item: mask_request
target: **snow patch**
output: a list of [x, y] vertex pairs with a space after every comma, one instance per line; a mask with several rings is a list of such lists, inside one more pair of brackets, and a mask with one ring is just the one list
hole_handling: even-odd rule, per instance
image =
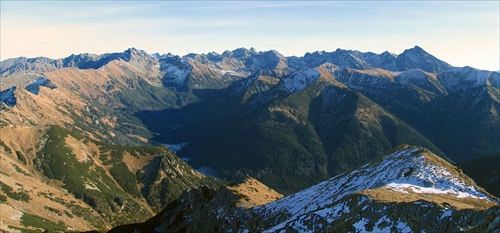
[[220, 70], [221, 74], [224, 75], [228, 75], [242, 77], [246, 77], [245, 74], [239, 72], [228, 70]]
[[[392, 226], [392, 221], [386, 216], [385, 216], [381, 218], [374, 224], [372, 232], [388, 233], [392, 231], [390, 229]], [[381, 227], [378, 226], [380, 226], [384, 223], [386, 223], [386, 227], [379, 228]]]
[[440, 217], [440, 220], [442, 220], [448, 217], [451, 217], [453, 212], [453, 210], [451, 209], [444, 209], [446, 210], [442, 210], [442, 213]]
[[[416, 162], [420, 163], [420, 165], [409, 166], [415, 170], [408, 177], [402, 176], [385, 185], [384, 187], [397, 191], [406, 192], [405, 190], [410, 190], [416, 193], [447, 194], [455, 196], [459, 198], [470, 198], [487, 199], [488, 197], [483, 193], [478, 190], [472, 185], [468, 185], [462, 180], [452, 175], [446, 168], [437, 166], [430, 164], [426, 164], [422, 155]], [[402, 171], [405, 175], [405, 170]]]
[[397, 232], [406, 233], [411, 233], [412, 231], [410, 227], [404, 222], [400, 221], [396, 226], [397, 228]]
[[165, 74], [163, 78], [164, 82], [171, 84], [178, 85], [182, 85], [192, 70], [192, 68], [186, 61], [180, 60], [182, 61], [175, 61], [179, 63], [180, 64], [171, 64], [171, 63], [160, 60], [160, 64], [161, 70], [165, 72]]
[[283, 78], [282, 83], [280, 87], [281, 90], [284, 90], [291, 94], [299, 91], [303, 89], [304, 89], [317, 80], [320, 76], [320, 72], [314, 69], [307, 69], [305, 70], [301, 70], [297, 73], [292, 74]]
[[406, 84], [410, 84], [413, 83], [409, 81], [415, 81], [419, 80], [420, 81], [426, 81], [427, 79], [427, 74], [423, 71], [419, 69], [412, 69], [397, 74], [396, 77], [397, 80], [401, 82]]
[[438, 79], [445, 88], [451, 91], [455, 91], [463, 89], [467, 89], [485, 85], [488, 83], [497, 88], [500, 87], [500, 73], [482, 70], [475, 69], [471, 67], [461, 67], [459, 68], [454, 68], [447, 71], [443, 72], [438, 75]]
[[356, 232], [366, 232], [367, 230], [366, 231], [365, 226], [368, 222], [369, 224], [369, 220], [364, 218], [361, 218], [361, 220], [357, 222], [352, 225], [355, 229], [356, 227]]
[[321, 217], [330, 223], [331, 223], [337, 219], [344, 214], [348, 213], [351, 211], [349, 207], [347, 202], [343, 202], [331, 207], [322, 209], [314, 212], [314, 214], [315, 214]]

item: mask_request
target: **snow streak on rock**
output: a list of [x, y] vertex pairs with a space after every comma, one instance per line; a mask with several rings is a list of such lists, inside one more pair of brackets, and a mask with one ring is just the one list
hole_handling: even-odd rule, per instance
[[299, 91], [306, 88], [320, 77], [320, 73], [315, 69], [305, 69], [286, 77], [282, 80], [282, 84], [280, 87], [281, 90], [284, 90], [291, 94]]
[[176, 66], [167, 63], [163, 63], [165, 64], [162, 64], [164, 69], [166, 72], [166, 76], [168, 81], [172, 83], [179, 84], [177, 85], [182, 84], [187, 77], [190, 71], [191, 70], [181, 69]]
[[496, 88], [500, 88], [500, 73], [496, 72], [481, 70], [476, 69], [471, 67], [462, 67], [460, 68], [453, 68], [439, 74], [438, 79], [445, 88], [449, 91], [457, 91], [463, 89], [469, 89], [488, 84]]

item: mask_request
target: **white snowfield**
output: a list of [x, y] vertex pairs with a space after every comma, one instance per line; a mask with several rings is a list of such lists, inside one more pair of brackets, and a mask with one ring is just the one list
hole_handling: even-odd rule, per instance
[[472, 88], [488, 84], [496, 88], [500, 88], [500, 73], [492, 71], [480, 70], [470, 67], [457, 67], [443, 72], [438, 75], [438, 79], [445, 88], [452, 91], [456, 91], [462, 89]]
[[189, 68], [183, 69], [169, 63], [163, 62], [160, 65], [165, 72], [169, 82], [179, 85], [183, 83], [188, 76], [191, 71], [191, 68]]
[[246, 77], [245, 73], [235, 71], [231, 70], [225, 70], [221, 69], [220, 71], [222, 75], [229, 75], [241, 77]]
[[306, 88], [320, 77], [320, 72], [315, 69], [304, 69], [306, 70], [301, 70], [295, 74], [291, 75], [287, 77], [283, 78], [282, 83], [279, 89], [284, 90], [291, 94], [299, 91]]
[[[349, 209], [341, 199], [349, 195], [363, 190], [385, 188], [404, 193], [413, 192], [417, 193], [446, 194], [455, 196], [459, 198], [471, 198], [490, 199], [487, 195], [478, 190], [474, 184], [469, 184], [460, 177], [455, 176], [444, 167], [437, 166], [428, 161], [418, 148], [406, 148], [384, 157], [377, 161], [364, 166], [347, 174], [342, 174], [295, 194], [258, 208], [256, 210], [265, 216], [269, 216], [287, 213], [292, 216], [267, 231], [274, 232], [281, 229], [287, 224], [293, 223], [295, 229], [303, 228], [299, 224], [313, 215], [318, 216], [330, 222], [334, 221]], [[400, 230], [406, 232], [408, 228], [402, 222]]]
[[410, 85], [416, 83], [425, 83], [429, 82], [428, 79], [428, 74], [423, 71], [419, 69], [413, 69], [402, 72], [392, 72], [397, 75], [395, 77], [396, 82], [403, 84], [408, 84]]

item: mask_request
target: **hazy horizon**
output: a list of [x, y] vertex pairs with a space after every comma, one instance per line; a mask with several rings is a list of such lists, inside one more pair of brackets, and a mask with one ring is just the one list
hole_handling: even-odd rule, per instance
[[292, 1], [269, 2], [265, 1], [187, 1], [145, 2], [123, 1], [95, 2], [1, 1], [1, 43], [0, 60], [17, 57], [35, 57], [42, 56], [55, 59], [66, 57], [72, 54], [89, 53], [98, 54], [120, 52], [132, 47], [152, 53], [184, 55], [194, 53], [222, 52], [242, 47], [249, 48], [253, 47], [258, 51], [276, 50], [286, 56], [303, 56], [306, 52], [333, 51], [338, 48], [379, 54], [385, 51], [398, 54], [417, 45], [438, 58], [455, 66], [470, 66], [481, 69], [500, 70], [500, 17], [498, 1], [469, 2], [369, 2], [318, 1], [314, 2]]

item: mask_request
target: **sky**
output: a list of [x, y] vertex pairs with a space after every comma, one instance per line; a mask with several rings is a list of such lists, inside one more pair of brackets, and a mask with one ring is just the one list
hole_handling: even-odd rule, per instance
[[180, 56], [190, 53], [222, 52], [242, 47], [265, 51], [274, 49], [286, 56], [303, 56], [306, 52], [323, 51], [333, 51], [337, 48], [379, 53], [386, 51], [398, 54], [417, 45], [438, 58], [456, 66], [468, 66], [489, 70], [500, 70], [500, 1], [309, 1], [118, 1], [2, 1], [0, 3], [0, 60], [21, 56], [59, 58], [81, 53], [92, 53], [99, 54], [123, 51], [132, 47], [151, 53], [172, 53]]

